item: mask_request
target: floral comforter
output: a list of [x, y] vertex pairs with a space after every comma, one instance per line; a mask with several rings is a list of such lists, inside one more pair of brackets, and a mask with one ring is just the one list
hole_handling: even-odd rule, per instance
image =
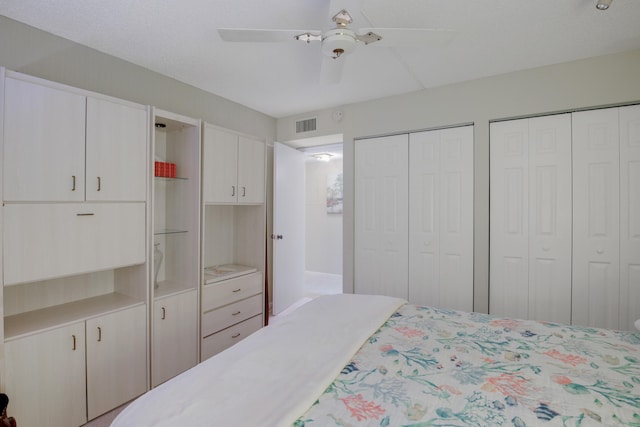
[[334, 426], [582, 426], [640, 426], [640, 334], [634, 333], [492, 317], [488, 315], [408, 305], [404, 305], [372, 336], [313, 406], [293, 425], [297, 427]]

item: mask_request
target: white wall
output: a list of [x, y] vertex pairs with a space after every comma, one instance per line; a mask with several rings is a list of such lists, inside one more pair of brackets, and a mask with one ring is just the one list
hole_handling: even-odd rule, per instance
[[343, 214], [327, 213], [326, 199], [327, 195], [327, 179], [329, 175], [343, 173], [343, 162], [341, 158], [327, 162], [315, 161], [307, 161], [306, 166], [306, 270], [342, 275], [342, 248]]
[[342, 106], [343, 118], [339, 123], [332, 120], [333, 109], [306, 113], [277, 120], [277, 139], [283, 142], [301, 138], [292, 133], [295, 128], [293, 121], [316, 116], [318, 131], [306, 133], [305, 138], [340, 133], [344, 135], [344, 169], [345, 200], [343, 252], [344, 292], [353, 292], [353, 142], [355, 138], [467, 123], [475, 123], [474, 140], [474, 177], [475, 181], [474, 196], [474, 310], [484, 312], [488, 311], [489, 285], [488, 280], [489, 210], [489, 121], [498, 119], [616, 104], [640, 102], [640, 50], [521, 71], [377, 100]]

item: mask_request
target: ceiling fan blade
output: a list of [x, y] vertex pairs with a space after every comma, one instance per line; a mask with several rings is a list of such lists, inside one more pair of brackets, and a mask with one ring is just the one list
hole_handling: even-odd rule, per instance
[[383, 47], [400, 47], [404, 46], [415, 47], [436, 47], [445, 46], [457, 35], [457, 31], [445, 29], [398, 28], [361, 28], [359, 32], [364, 33], [372, 32], [381, 36], [381, 39], [371, 45]]
[[320, 79], [321, 83], [330, 84], [335, 84], [339, 83], [341, 78], [342, 72], [346, 58], [343, 56], [335, 58], [327, 56], [324, 56], [323, 59], [322, 66], [321, 64]]
[[237, 29], [219, 28], [218, 32], [222, 40], [230, 42], [278, 42], [297, 41], [294, 37], [303, 34], [321, 34], [320, 30], [282, 30], [260, 29]]

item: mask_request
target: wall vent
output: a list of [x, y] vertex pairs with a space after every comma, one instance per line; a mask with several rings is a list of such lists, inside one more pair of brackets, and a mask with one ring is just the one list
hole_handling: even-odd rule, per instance
[[311, 119], [299, 120], [301, 121], [296, 121], [296, 133], [302, 133], [316, 130], [316, 118], [309, 118]]

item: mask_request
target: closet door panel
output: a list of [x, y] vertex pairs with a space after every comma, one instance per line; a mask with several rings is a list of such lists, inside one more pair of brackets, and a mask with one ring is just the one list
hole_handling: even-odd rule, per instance
[[356, 293], [381, 294], [406, 298], [408, 294], [408, 264], [407, 260], [408, 242], [408, 217], [407, 213], [408, 199], [408, 153], [407, 134], [387, 137], [375, 138], [357, 141], [355, 145], [355, 226], [355, 281], [354, 288]]
[[620, 107], [620, 209], [620, 309], [620, 329], [634, 330], [634, 321], [640, 318], [640, 106]]
[[527, 119], [490, 123], [490, 156], [491, 160], [490, 181], [490, 314], [521, 318], [528, 318], [528, 273], [529, 247], [528, 240], [529, 206], [528, 196], [529, 186], [529, 127]]
[[620, 266], [619, 235], [620, 227], [619, 214], [619, 172], [620, 168], [619, 147], [619, 131], [618, 108], [612, 108], [574, 113], [572, 118], [573, 144], [573, 180], [574, 184], [573, 195], [573, 269], [572, 324], [619, 329], [619, 324]]
[[473, 126], [438, 130], [441, 135], [440, 148], [441, 179], [440, 196], [440, 276], [437, 282], [441, 289], [441, 306], [460, 310], [473, 311]]
[[571, 323], [571, 226], [572, 220], [571, 191], [571, 114], [563, 114], [529, 119], [529, 157], [530, 177], [529, 184], [530, 204], [529, 227], [529, 318], [564, 323]]
[[409, 193], [409, 293], [408, 300], [415, 304], [441, 307], [440, 271], [440, 243], [438, 230], [440, 223], [440, 211], [439, 207], [440, 189], [440, 164], [439, 160], [440, 134], [435, 131], [423, 132], [409, 134], [409, 168], [410, 172]]

